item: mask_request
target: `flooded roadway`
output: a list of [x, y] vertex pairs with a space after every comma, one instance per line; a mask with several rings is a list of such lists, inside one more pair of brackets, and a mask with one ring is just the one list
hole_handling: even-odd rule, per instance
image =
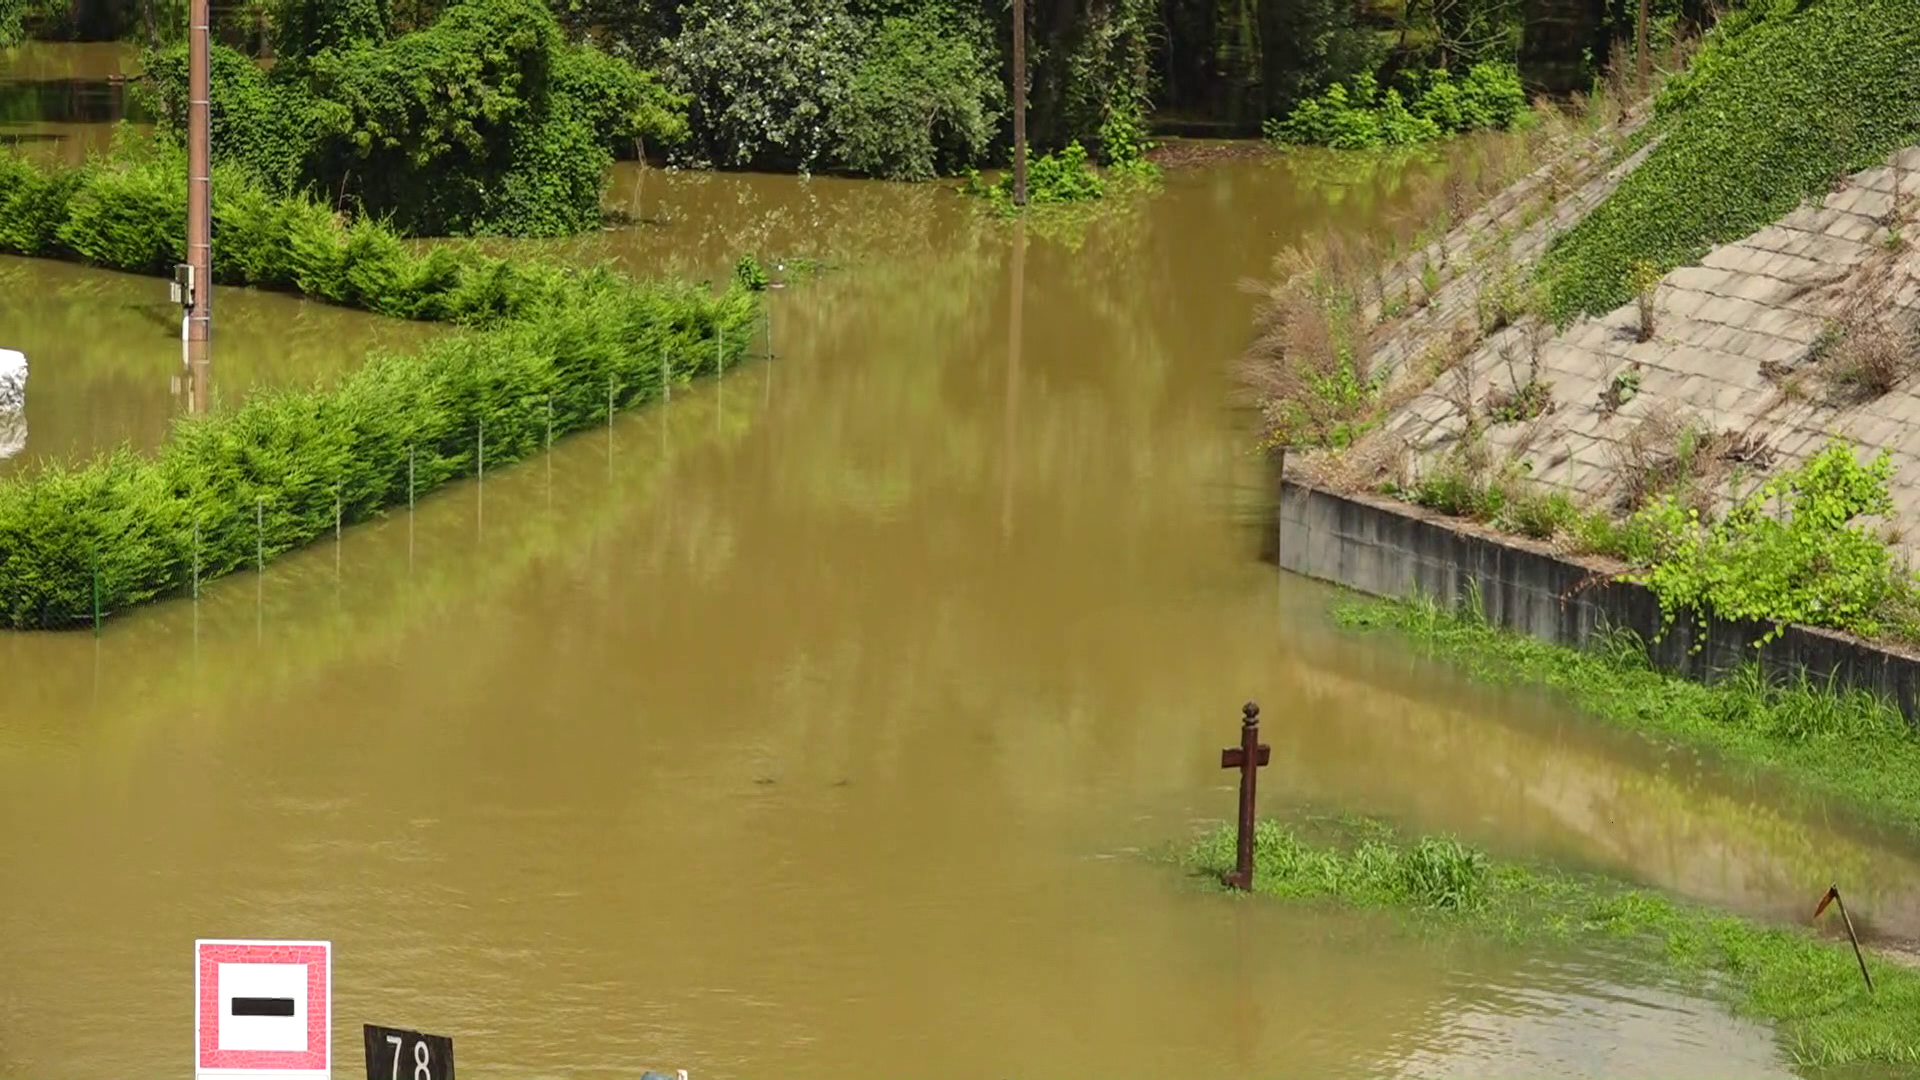
[[[1219, 897], [1141, 856], [1230, 813], [1232, 779], [1216, 767], [1246, 697], [1262, 702], [1275, 759], [1261, 791], [1458, 831], [1499, 851], [1605, 867], [1761, 915], [1789, 915], [1844, 871], [1855, 913], [1900, 926], [1920, 868], [1902, 845], [1690, 762], [1667, 763], [1536, 698], [1481, 692], [1383, 642], [1328, 631], [1326, 589], [1276, 577], [1256, 560], [1257, 471], [1224, 401], [1253, 302], [1234, 287], [1331, 205], [1273, 160], [1171, 174], [1161, 195], [1067, 235], [1024, 238], [940, 188], [619, 170], [612, 196], [648, 225], [531, 250], [717, 277], [741, 250], [826, 260], [834, 269], [771, 294], [774, 356], [377, 524], [110, 624], [103, 635], [0, 635], [0, 1078], [140, 1079], [185, 1071], [195, 936], [325, 937], [335, 941], [336, 1068], [357, 1073], [362, 1021], [451, 1033], [473, 1077], [618, 1077], [650, 1064], [717, 1078], [1248, 1077], [1782, 1075], [1772, 1037], [1705, 1002], [1631, 982], [1608, 959], [1409, 940], [1379, 922]], [[103, 372], [62, 407], [127, 418], [99, 428], [49, 418], [58, 452], [149, 424], [174, 370], [159, 329], [68, 310], [69, 341]], [[222, 338], [215, 369], [241, 389], [297, 369], [318, 378], [355, 361], [359, 340], [330, 328], [252, 377], [235, 333]], [[22, 273], [93, 280], [118, 299], [153, 283], [25, 262]], [[40, 322], [0, 307], [0, 346]], [[1392, 209], [1349, 194], [1342, 215]]]

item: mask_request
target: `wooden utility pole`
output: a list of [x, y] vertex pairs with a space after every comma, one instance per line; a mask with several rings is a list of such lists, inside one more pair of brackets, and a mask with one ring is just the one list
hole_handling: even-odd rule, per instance
[[1025, 51], [1025, 0], [1013, 0], [1013, 50], [1012, 73], [1014, 149], [1014, 201], [1016, 206], [1024, 207], [1027, 203], [1026, 166], [1026, 129], [1025, 116], [1027, 69]]
[[1638, 93], [1642, 98], [1647, 94], [1649, 79], [1649, 34], [1650, 0], [1640, 0], [1639, 4], [1637, 34], [1637, 63]]
[[192, 292], [187, 316], [186, 357], [190, 381], [190, 409], [198, 415], [207, 412], [210, 396], [210, 323], [212, 303], [210, 140], [210, 0], [189, 0], [189, 82], [188, 145], [189, 190], [187, 252], [192, 278]]

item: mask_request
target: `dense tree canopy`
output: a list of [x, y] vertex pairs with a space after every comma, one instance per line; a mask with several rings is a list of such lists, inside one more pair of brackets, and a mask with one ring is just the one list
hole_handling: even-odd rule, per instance
[[[1011, 0], [289, 0], [233, 0], [215, 5], [215, 34], [233, 51], [216, 58], [217, 149], [242, 159], [275, 188], [311, 187], [393, 217], [407, 230], [554, 232], [578, 228], [592, 216], [593, 175], [611, 150], [666, 151], [682, 163], [917, 178], [1005, 161], [1009, 148]], [[1029, 0], [1028, 131], [1037, 152], [1078, 140], [1100, 158], [1102, 129], [1129, 128], [1152, 111], [1249, 134], [1333, 86], [1371, 75], [1382, 86], [1426, 81], [1430, 72], [1518, 62], [1531, 90], [1586, 89], [1615, 42], [1631, 37], [1638, 0]], [[26, 4], [28, 31], [42, 36], [141, 37], [165, 45], [154, 67], [178, 117], [185, 0], [0, 0], [0, 34], [10, 5]], [[1654, 0], [1657, 36], [1681, 20], [1703, 21], [1708, 0]], [[265, 74], [243, 55], [276, 57]]]
[[[216, 157], [243, 166], [273, 192], [312, 189], [331, 201], [353, 202], [411, 234], [486, 233], [562, 236], [598, 224], [602, 179], [616, 140], [672, 140], [684, 136], [683, 104], [648, 73], [596, 49], [567, 43], [556, 18], [540, 0], [464, 0], [447, 8], [426, 28], [390, 37], [391, 15], [384, 0], [282, 0], [276, 25], [277, 61], [269, 72], [224, 45], [215, 52], [213, 137]], [[175, 45], [149, 60], [173, 130], [184, 128], [185, 47]]]
[[24, 0], [0, 0], [0, 47], [6, 47], [16, 42], [22, 34], [22, 21], [26, 7]]

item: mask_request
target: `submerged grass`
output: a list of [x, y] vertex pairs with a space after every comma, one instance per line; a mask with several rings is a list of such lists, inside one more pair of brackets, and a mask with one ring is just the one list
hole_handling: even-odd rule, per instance
[[[1596, 875], [1576, 874], [1527, 863], [1497, 860], [1448, 836], [1407, 838], [1382, 821], [1351, 818], [1291, 825], [1265, 819], [1256, 826], [1255, 892], [1288, 900], [1401, 912], [1421, 925], [1492, 935], [1520, 944], [1562, 943], [1602, 948], [1727, 1000], [1738, 1013], [1776, 1024], [1785, 1051], [1802, 1071], [1920, 1062], [1920, 1032], [1910, 1020], [1920, 1013], [1920, 974], [1869, 956], [1876, 992], [1867, 992], [1847, 943], [1822, 939], [1805, 929], [1762, 925]], [[1183, 865], [1214, 880], [1234, 864], [1234, 832], [1230, 825], [1202, 834], [1181, 856]]]
[[1765, 770], [1819, 794], [1855, 802], [1875, 817], [1920, 829], [1920, 744], [1896, 707], [1875, 695], [1802, 676], [1790, 681], [1769, 679], [1752, 663], [1708, 685], [1665, 674], [1653, 668], [1643, 643], [1631, 633], [1614, 632], [1586, 649], [1574, 649], [1499, 630], [1473, 612], [1455, 613], [1430, 602], [1354, 599], [1335, 606], [1335, 618], [1343, 627], [1400, 634], [1423, 646], [1431, 655], [1457, 664], [1478, 680], [1495, 684], [1543, 686], [1565, 696], [1580, 709], [1628, 730], [1713, 750], [1736, 763]]

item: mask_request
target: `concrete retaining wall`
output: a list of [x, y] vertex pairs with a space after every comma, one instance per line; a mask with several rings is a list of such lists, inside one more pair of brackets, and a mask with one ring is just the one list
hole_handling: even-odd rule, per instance
[[[1662, 627], [1658, 599], [1645, 586], [1613, 579], [1619, 564], [1557, 555], [1545, 545], [1503, 536], [1402, 503], [1366, 495], [1342, 495], [1283, 478], [1279, 483], [1277, 533], [1269, 544], [1279, 568], [1382, 597], [1411, 598], [1425, 595], [1452, 607], [1466, 603], [1476, 590], [1490, 623], [1560, 644], [1580, 645], [1612, 626], [1627, 629], [1651, 643]], [[1911, 724], [1920, 718], [1920, 655], [1891, 651], [1836, 632], [1793, 626], [1779, 639], [1755, 650], [1768, 625], [1711, 620], [1700, 651], [1693, 651], [1700, 636], [1690, 620], [1682, 618], [1652, 650], [1655, 663], [1665, 670], [1703, 681], [1757, 656], [1766, 670], [1786, 676], [1803, 671], [1813, 678], [1867, 689], [1897, 702]]]

